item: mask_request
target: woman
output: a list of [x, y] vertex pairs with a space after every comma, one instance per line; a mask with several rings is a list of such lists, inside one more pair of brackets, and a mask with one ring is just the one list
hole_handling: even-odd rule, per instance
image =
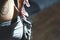
[[[30, 6], [28, 0], [17, 0], [17, 4], [17, 6], [16, 6], [14, 1], [16, 1], [16, 0], [0, 0], [0, 35], [1, 35], [0, 39], [3, 40], [21, 40], [22, 38], [25, 40], [30, 40], [31, 30], [31, 24], [29, 21], [28, 22], [26, 17], [28, 17], [28, 15], [26, 11], [25, 10], [24, 6], [25, 4], [29, 7]], [[24, 38], [23, 37], [24, 35]], [[2, 39], [3, 38], [5, 39]]]

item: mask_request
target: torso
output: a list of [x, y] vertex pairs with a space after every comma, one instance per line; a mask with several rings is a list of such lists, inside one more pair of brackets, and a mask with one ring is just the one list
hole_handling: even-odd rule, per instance
[[18, 12], [16, 10], [14, 6], [14, 1], [13, 0], [9, 0], [9, 3], [8, 0], [4, 6], [5, 7], [6, 7], [2, 13], [1, 15], [0, 13], [0, 22], [11, 21], [11, 20], [16, 18]]

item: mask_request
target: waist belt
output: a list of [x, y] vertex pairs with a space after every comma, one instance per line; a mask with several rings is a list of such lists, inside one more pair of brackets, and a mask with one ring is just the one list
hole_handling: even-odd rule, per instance
[[4, 26], [8, 26], [11, 25], [11, 21], [6, 21], [8, 22], [0, 22], [0, 27]]
[[9, 26], [17, 22], [17, 18], [11, 21], [1, 22], [0, 23], [0, 27]]

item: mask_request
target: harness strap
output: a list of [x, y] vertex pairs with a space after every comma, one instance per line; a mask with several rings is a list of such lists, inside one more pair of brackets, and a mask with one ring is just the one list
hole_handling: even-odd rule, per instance
[[29, 16], [27, 12], [24, 7], [25, 4], [27, 7], [30, 7], [30, 5], [28, 1], [29, 0], [21, 0], [21, 1], [19, 0], [18, 1], [18, 3], [20, 1], [21, 3], [20, 7], [19, 8], [19, 3], [18, 4], [17, 1], [18, 0], [14, 0], [15, 2], [15, 4], [18, 8], [18, 12], [20, 13], [20, 17], [21, 15], [25, 20], [27, 16], [28, 17]]
[[[25, 0], [21, 0], [21, 8], [19, 10], [20, 15], [22, 16], [22, 12], [21, 12], [23, 5], [23, 1]], [[17, 0], [14, 0], [14, 2], [17, 8], [18, 8], [18, 5]]]

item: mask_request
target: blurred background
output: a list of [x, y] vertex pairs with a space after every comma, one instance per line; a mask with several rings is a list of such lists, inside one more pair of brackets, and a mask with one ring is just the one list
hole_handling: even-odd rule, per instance
[[60, 40], [60, 0], [29, 0], [29, 1], [31, 5], [32, 6], [28, 8], [26, 7], [25, 7], [28, 12], [30, 15], [30, 19], [32, 22], [33, 27], [32, 28], [32, 35], [31, 40]]
[[51, 7], [56, 4], [60, 2], [60, 0], [29, 0], [31, 6], [28, 8], [26, 6], [26, 10], [30, 13], [28, 14], [33, 14], [40, 11], [45, 10], [47, 8]]

